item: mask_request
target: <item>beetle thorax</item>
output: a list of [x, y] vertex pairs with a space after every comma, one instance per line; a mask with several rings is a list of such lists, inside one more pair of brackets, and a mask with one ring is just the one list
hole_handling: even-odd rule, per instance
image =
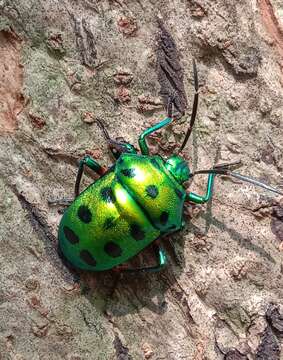
[[181, 184], [189, 179], [190, 174], [190, 170], [188, 165], [185, 160], [181, 157], [177, 155], [172, 156], [166, 160], [165, 165], [165, 166], [169, 172], [173, 175], [177, 182]]

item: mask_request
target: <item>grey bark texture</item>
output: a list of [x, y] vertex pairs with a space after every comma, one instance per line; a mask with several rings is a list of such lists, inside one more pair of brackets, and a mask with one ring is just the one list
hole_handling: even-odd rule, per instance
[[[114, 272], [88, 274], [72, 272], [63, 264], [56, 251], [57, 231], [62, 212], [60, 208], [48, 206], [48, 200], [72, 196], [78, 160], [85, 154], [90, 154], [106, 167], [112, 163], [105, 140], [94, 119], [103, 118], [112, 137], [123, 137], [135, 145], [141, 131], [165, 117], [168, 98], [173, 96], [177, 122], [150, 139], [151, 152], [167, 155], [176, 149], [183, 139], [192, 107], [193, 92], [192, 60], [197, 59], [200, 80], [200, 102], [197, 122], [191, 139], [183, 153], [193, 170], [208, 168], [217, 163], [243, 160], [241, 173], [253, 176], [278, 187], [282, 186], [283, 150], [283, 8], [281, 0], [80, 0], [0, 0], [0, 325], [0, 360], [83, 360], [187, 359], [192, 360], [283, 360], [281, 349], [283, 332], [283, 199], [261, 189], [222, 177], [216, 179], [213, 201], [203, 206], [188, 206], [185, 213], [186, 225], [183, 231], [171, 236], [175, 249], [175, 254], [165, 238], [164, 245], [169, 255], [169, 265], [163, 272], [145, 275], [124, 275], [118, 280]], [[132, 264], [152, 263], [151, 247], [133, 260]], [[190, 186], [196, 193], [205, 192], [205, 176], [198, 176]], [[92, 174], [87, 174], [85, 185], [92, 181]]]

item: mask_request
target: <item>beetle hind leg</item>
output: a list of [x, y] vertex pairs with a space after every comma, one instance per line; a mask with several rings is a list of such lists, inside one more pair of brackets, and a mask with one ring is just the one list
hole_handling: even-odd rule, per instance
[[157, 264], [154, 266], [147, 267], [131, 268], [126, 268], [123, 264], [120, 269], [120, 267], [118, 267], [118, 271], [122, 272], [133, 273], [148, 273], [157, 272], [162, 270], [166, 267], [167, 263], [167, 256], [164, 250], [158, 245], [154, 245], [154, 250], [157, 260]]

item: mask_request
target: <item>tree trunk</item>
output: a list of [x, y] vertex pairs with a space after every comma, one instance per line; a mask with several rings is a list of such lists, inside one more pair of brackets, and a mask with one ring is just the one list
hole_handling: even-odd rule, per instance
[[[196, 60], [199, 74], [200, 96], [198, 115], [193, 134], [183, 153], [192, 170], [211, 168], [214, 164], [242, 160], [241, 173], [252, 176], [278, 187], [282, 186], [283, 112], [283, 9], [281, 0], [172, 0], [131, 0], [0, 0], [0, 194], [1, 287], [0, 292], [0, 359], [65, 359], [174, 360], [181, 359], [204, 360], [283, 359], [280, 354], [283, 332], [283, 285], [282, 276], [283, 206], [282, 197], [245, 183], [222, 177], [216, 178], [213, 201], [206, 205], [186, 207], [185, 229], [163, 240], [164, 246], [169, 256], [169, 264], [163, 272], [151, 274], [125, 274], [120, 277], [114, 272], [94, 273], [75, 272], [64, 265], [56, 250], [58, 224], [62, 215], [62, 208], [48, 205], [48, 200], [72, 196], [78, 161], [84, 154], [90, 154], [101, 164], [109, 167], [112, 163], [103, 135], [95, 120], [102, 117], [112, 138], [123, 137], [134, 145], [142, 131], [165, 117], [169, 98], [173, 99], [176, 120], [173, 125], [157, 133], [150, 141], [151, 152], [167, 156], [178, 149], [182, 142], [189, 123], [194, 91], [192, 62]], [[147, 265], [154, 262], [150, 247], [130, 263]], [[198, 176], [189, 187], [199, 194], [205, 193], [206, 176]], [[84, 186], [92, 181], [92, 174], [86, 174]]]

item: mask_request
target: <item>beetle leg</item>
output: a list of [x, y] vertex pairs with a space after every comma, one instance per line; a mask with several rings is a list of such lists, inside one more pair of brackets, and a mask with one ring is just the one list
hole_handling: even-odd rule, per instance
[[[98, 164], [91, 156], [87, 155], [79, 162], [79, 167], [76, 179], [75, 188], [75, 196], [76, 198], [79, 194], [79, 188], [84, 168], [84, 166], [86, 166], [97, 173], [97, 174], [102, 175], [105, 173], [106, 169]], [[56, 199], [48, 200], [48, 204], [51, 206], [58, 206], [58, 205], [66, 207], [70, 205], [74, 200], [74, 199], [67, 198], [64, 198], [60, 199]]]
[[165, 251], [158, 245], [154, 245], [154, 249], [157, 259], [157, 265], [149, 267], [131, 268], [122, 268], [121, 270], [119, 269], [121, 272], [130, 272], [134, 273], [135, 272], [157, 272], [165, 268], [167, 264], [167, 257]]
[[142, 154], [144, 155], [148, 155], [149, 154], [149, 150], [146, 141], [146, 137], [156, 131], [167, 125], [173, 121], [173, 118], [171, 117], [167, 117], [162, 121], [155, 125], [147, 129], [139, 136], [139, 141], [138, 139], [140, 149]]
[[58, 214], [63, 215], [66, 210], [66, 208], [70, 206], [74, 200], [73, 198], [59, 198], [57, 199], [48, 199], [48, 205], [52, 207], [58, 207], [56, 206], [63, 207], [58, 209]]
[[83, 173], [84, 167], [86, 166], [97, 173], [97, 174], [102, 175], [106, 172], [105, 168], [99, 165], [91, 156], [87, 155], [79, 162], [79, 167], [76, 179], [75, 188], [75, 196], [76, 198], [79, 194], [79, 188], [81, 180]]
[[61, 199], [56, 199], [48, 200], [48, 205], [53, 206], [69, 206], [73, 201], [73, 199], [69, 198], [63, 198]]
[[189, 201], [198, 204], [202, 204], [207, 202], [211, 199], [213, 192], [213, 186], [215, 175], [216, 174], [209, 174], [208, 179], [207, 186], [207, 190], [205, 195], [203, 196], [198, 195], [192, 192], [187, 193], [186, 197], [186, 201]]

